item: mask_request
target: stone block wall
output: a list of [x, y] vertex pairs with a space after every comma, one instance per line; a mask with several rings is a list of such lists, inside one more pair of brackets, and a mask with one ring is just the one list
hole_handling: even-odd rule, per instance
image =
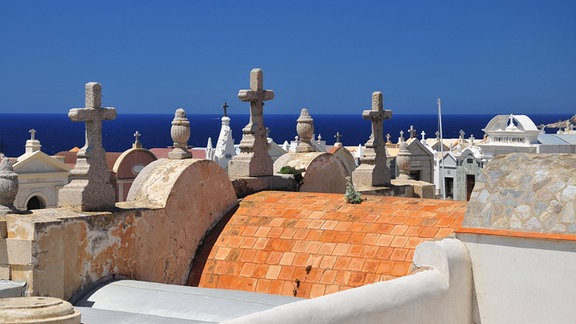
[[568, 154], [538, 154], [512, 153], [495, 157], [484, 169], [478, 178], [469, 203], [463, 227], [496, 229], [501, 230], [514, 230], [532, 232], [546, 232], [576, 234], [576, 174], [576, 155]]
[[[68, 299], [77, 292], [104, 277], [119, 274], [139, 280], [177, 284], [185, 284], [197, 247], [204, 236], [226, 213], [238, 204], [234, 189], [225, 171], [212, 161], [187, 159], [183, 160], [159, 160], [149, 165], [136, 180], [133, 187], [138, 191], [131, 191], [131, 201], [117, 204], [115, 212], [77, 212], [64, 209], [35, 210], [32, 214], [6, 216], [7, 235], [5, 239], [0, 239], [0, 263], [7, 259], [10, 271], [9, 276], [3, 275], [0, 279], [24, 280], [28, 282], [30, 295], [50, 296]], [[5, 258], [2, 251], [8, 251]]]

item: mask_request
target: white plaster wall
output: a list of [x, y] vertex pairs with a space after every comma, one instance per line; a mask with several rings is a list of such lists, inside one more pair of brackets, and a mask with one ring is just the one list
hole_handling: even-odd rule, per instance
[[458, 238], [462, 240], [468, 249], [472, 262], [475, 289], [477, 300], [477, 305], [475, 323], [576, 323], [576, 241], [544, 240], [488, 235], [458, 234]]
[[453, 323], [462, 324], [471, 323], [472, 315], [472, 282], [470, 262], [466, 249], [462, 243], [454, 239], [445, 239], [441, 241], [425, 242], [418, 246], [413, 260], [421, 269], [413, 274], [393, 280], [372, 284], [308, 300], [287, 304], [266, 311], [254, 313], [228, 322], [232, 323], [408, 323]]

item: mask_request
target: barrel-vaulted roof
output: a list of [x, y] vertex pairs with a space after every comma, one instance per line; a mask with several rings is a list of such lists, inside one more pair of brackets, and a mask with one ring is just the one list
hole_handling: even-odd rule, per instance
[[302, 297], [315, 297], [371, 283], [403, 276], [409, 273], [415, 248], [420, 243], [427, 240], [449, 236], [461, 225], [466, 206], [466, 202], [377, 196], [366, 196], [367, 200], [359, 204], [347, 204], [341, 194], [283, 192], [265, 191], [246, 197], [241, 203], [237, 211], [219, 224], [205, 240], [195, 259], [189, 280], [190, 285], [211, 288], [233, 289]]

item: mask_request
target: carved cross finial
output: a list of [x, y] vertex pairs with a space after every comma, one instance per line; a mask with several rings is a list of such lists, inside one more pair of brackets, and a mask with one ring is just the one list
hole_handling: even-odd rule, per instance
[[460, 137], [462, 139], [464, 139], [465, 133], [462, 129], [459, 131]]
[[36, 130], [34, 129], [30, 129], [29, 132], [31, 135], [30, 141], [31, 140], [35, 140], [35, 136]]
[[438, 141], [439, 139], [440, 132], [438, 131], [435, 132], [436, 138]]
[[239, 145], [241, 154], [235, 157], [231, 161], [228, 169], [229, 175], [237, 177], [250, 176], [267, 176], [273, 174], [273, 162], [268, 153], [268, 143], [266, 139], [266, 128], [264, 124], [263, 113], [263, 109], [264, 101], [272, 100], [275, 93], [271, 90], [263, 90], [263, 73], [261, 69], [256, 68], [251, 70], [250, 75], [250, 90], [239, 90], [238, 97], [242, 102], [249, 102], [250, 106], [250, 115], [249, 122], [242, 130], [243, 135]]
[[371, 138], [367, 141], [366, 146], [371, 148], [375, 147], [379, 145], [383, 142], [383, 120], [391, 118], [391, 110], [383, 110], [383, 97], [381, 92], [375, 91], [372, 95], [372, 105], [371, 110], [364, 110], [362, 115], [364, 119], [369, 119], [372, 123], [372, 131]]
[[133, 144], [132, 143], [132, 148], [142, 148], [142, 143], [140, 141], [141, 134], [140, 133], [138, 130], [136, 130], [133, 136], [135, 137], [135, 140]]
[[401, 129], [400, 132], [399, 142], [403, 142], [404, 140], [403, 135], [404, 133]]
[[409, 134], [410, 134], [410, 138], [415, 138], [416, 136], [416, 130], [413, 126], [412, 124], [408, 130]]
[[425, 135], [426, 135], [425, 131], [422, 131], [421, 134], [421, 140], [424, 141], [425, 139]]
[[390, 141], [391, 137], [391, 136], [388, 132], [386, 135], [387, 143], [391, 143], [391, 139]]
[[229, 107], [227, 103], [228, 102], [224, 102], [224, 105], [223, 103], [222, 107], [224, 111], [224, 117], [227, 117], [227, 108]]
[[340, 143], [341, 141], [342, 135], [338, 130], [335, 136], [334, 134], [334, 136], [336, 139], [336, 143]]

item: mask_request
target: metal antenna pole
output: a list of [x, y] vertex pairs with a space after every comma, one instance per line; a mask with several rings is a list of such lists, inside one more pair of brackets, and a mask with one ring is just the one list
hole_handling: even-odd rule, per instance
[[445, 186], [445, 177], [444, 170], [445, 172], [444, 163], [443, 139], [442, 126], [441, 104], [441, 101], [439, 97], [437, 100], [438, 112], [439, 124], [440, 140], [440, 144], [441, 158], [439, 168], [441, 172], [439, 172], [440, 174], [441, 187], [442, 195], [442, 199], [446, 199]]

